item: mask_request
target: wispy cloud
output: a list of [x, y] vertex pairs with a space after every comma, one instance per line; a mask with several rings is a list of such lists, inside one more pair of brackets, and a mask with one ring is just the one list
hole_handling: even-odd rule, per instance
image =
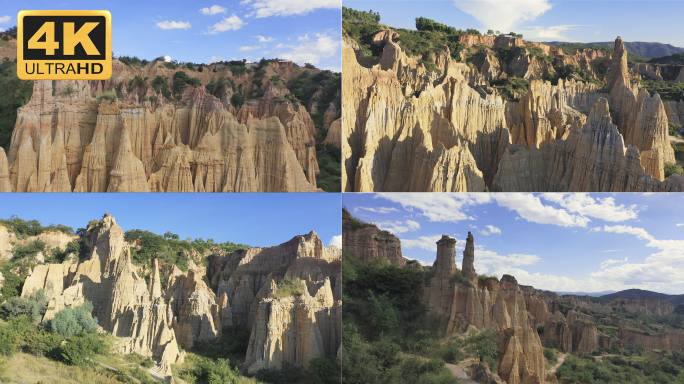
[[272, 37], [266, 37], [258, 35], [253, 37], [258, 38], [260, 43], [264, 43], [271, 42], [275, 41], [276, 39]]
[[227, 13], [227, 9], [221, 6], [217, 5], [212, 5], [211, 7], [199, 9], [201, 10], [199, 11], [205, 15], [214, 15], [220, 13]]
[[259, 45], [254, 45], [256, 46], [243, 46], [238, 48], [238, 51], [248, 51], [255, 50], [263, 48], [263, 47]]
[[210, 26], [205, 34], [210, 34], [210, 35], [231, 30], [237, 30], [246, 24], [243, 20], [238, 17], [238, 16], [234, 14], [230, 17], [224, 17], [221, 21], [217, 23], [212, 26]]
[[463, 1], [455, 0], [454, 5], [464, 12], [473, 16], [487, 29], [492, 29], [507, 33], [512, 30], [522, 22], [527, 21], [531, 21], [542, 15], [552, 8], [551, 3], [547, 0], [519, 0], [515, 1], [501, 0], [495, 0]]
[[341, 9], [341, 0], [243, 0], [241, 4], [246, 5], [254, 11], [248, 17], [252, 16], [259, 18], [274, 16], [281, 16], [304, 15], [309, 13], [317, 9]]
[[191, 26], [190, 22], [174, 21], [162, 21], [164, 22], [160, 22], [156, 23], [157, 27], [167, 30], [170, 29], [182, 29], [186, 30], [191, 28]]
[[8, 23], [11, 19], [12, 18], [8, 15], [4, 16], [0, 16], [0, 24]]
[[418, 222], [410, 220], [403, 221], [384, 221], [374, 222], [380, 229], [388, 231], [394, 234], [397, 234], [411, 231], [415, 231], [421, 228]]
[[369, 212], [385, 214], [393, 212], [398, 212], [398, 209], [390, 207], [355, 207], [353, 212], [357, 212], [361, 210], [369, 211]]

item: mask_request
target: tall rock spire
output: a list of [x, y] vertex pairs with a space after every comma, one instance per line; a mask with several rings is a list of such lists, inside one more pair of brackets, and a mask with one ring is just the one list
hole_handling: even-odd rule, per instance
[[159, 266], [159, 262], [157, 258], [153, 258], [153, 272], [150, 281], [150, 300], [154, 302], [154, 299], [162, 296], [161, 283], [160, 279]]
[[456, 239], [452, 238], [447, 235], [443, 235], [441, 239], [437, 243], [437, 258], [432, 267], [435, 271], [435, 275], [451, 277], [457, 270], [457, 267], [455, 261], [456, 251], [455, 249]]
[[465, 279], [472, 282], [476, 286], [478, 276], [475, 270], [474, 265], [474, 239], [471, 232], [468, 232], [468, 238], [467, 236], [466, 246], [463, 255], [462, 272]]
[[609, 72], [608, 81], [605, 89], [610, 92], [617, 83], [621, 82], [628, 88], [630, 88], [629, 72], [627, 60], [628, 53], [620, 36], [618, 36], [615, 41], [614, 53], [613, 55]]

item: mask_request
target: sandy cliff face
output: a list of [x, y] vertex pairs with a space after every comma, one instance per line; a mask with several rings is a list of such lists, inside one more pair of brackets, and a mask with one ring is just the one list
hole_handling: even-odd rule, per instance
[[[500, 334], [498, 362], [498, 375], [508, 383], [545, 383], [545, 375], [543, 349], [540, 338], [536, 330], [536, 324], [528, 309], [525, 296], [520, 289], [501, 290], [500, 284], [479, 284], [473, 265], [474, 255], [474, 241], [472, 234], [468, 236], [464, 258], [462, 275], [465, 279], [462, 283], [451, 278], [457, 270], [455, 263], [455, 240], [445, 235], [438, 243], [437, 259], [433, 265], [434, 275], [430, 281], [423, 289], [423, 300], [431, 311], [442, 318], [444, 326], [443, 330], [447, 335], [463, 333], [471, 326], [481, 329], [492, 327]], [[544, 302], [537, 301], [542, 307], [535, 309], [543, 312], [546, 308]], [[475, 279], [469, 278], [474, 273]]]
[[[210, 284], [217, 287], [219, 297], [229, 304], [218, 311], [231, 319], [232, 323], [252, 330], [244, 369], [253, 373], [260, 369], [281, 368], [283, 363], [307, 367], [311, 358], [323, 355], [335, 355], [341, 343], [341, 251], [334, 246], [326, 247], [314, 231], [304, 236], [298, 236], [287, 242], [275, 247], [250, 249], [215, 258], [209, 268]], [[271, 297], [279, 282], [286, 278], [299, 278], [307, 285], [303, 295], [278, 298]]]
[[[260, 369], [281, 368], [284, 363], [307, 367], [312, 358], [324, 355], [335, 356], [341, 344], [341, 250], [335, 246], [326, 247], [315, 232], [300, 236], [280, 245], [266, 248], [252, 248], [213, 258], [209, 268], [199, 267], [192, 262], [188, 271], [183, 273], [176, 265], [171, 267], [162, 280], [157, 259], [153, 261], [149, 283], [139, 276], [131, 263], [130, 244], [123, 240], [123, 230], [110, 215], [106, 216], [89, 229], [81, 240], [89, 255], [87, 259], [79, 263], [47, 264], [36, 266], [24, 284], [22, 297], [44, 288], [51, 302], [43, 320], [50, 320], [64, 307], [81, 305], [87, 300], [93, 303], [93, 313], [102, 328], [118, 337], [114, 350], [123, 354], [136, 353], [153, 358], [157, 363], [156, 370], [159, 375], [171, 377], [170, 364], [181, 362], [185, 357], [177, 345], [190, 349], [195, 342], [216, 340], [225, 326], [238, 325], [252, 331], [244, 369], [252, 373]], [[278, 283], [287, 278], [300, 278], [305, 284], [303, 295], [272, 298]]]
[[[178, 101], [170, 101], [148, 88], [144, 93], [142, 88], [125, 89], [142, 70], [146, 76], [166, 75], [169, 70], [156, 64], [135, 70], [115, 60], [113, 78], [105, 82], [67, 81], [52, 81], [35, 81], [31, 101], [19, 110], [8, 153], [0, 150], [0, 191], [33, 192], [307, 192], [317, 191], [314, 175], [319, 172], [315, 152], [307, 151], [307, 146], [315, 143], [316, 128], [306, 108], [283, 100], [282, 96], [290, 91], [266, 81], [264, 96], [249, 101], [238, 110], [229, 103], [232, 87], [224, 87], [224, 94], [217, 98], [207, 93], [203, 87], [187, 87]], [[270, 64], [266, 71], [268, 75], [278, 73], [286, 80], [302, 72]], [[120, 87], [120, 99], [113, 101], [94, 98], [107, 90], [113, 90], [115, 84]], [[190, 74], [204, 83], [228, 70], [219, 68], [216, 74], [210, 71]], [[329, 126], [339, 113], [334, 108], [326, 113]], [[157, 97], [154, 103], [142, 99], [145, 95]], [[250, 83], [242, 80], [240, 85], [250, 88]]]
[[399, 239], [387, 231], [380, 230], [376, 225], [369, 224], [360, 228], [355, 227], [352, 223], [354, 219], [349, 212], [343, 210], [343, 249], [350, 252], [355, 257], [364, 262], [369, 263], [378, 258], [386, 259], [391, 264], [401, 266], [406, 265], [407, 259], [402, 256], [401, 251], [401, 243]]
[[[342, 124], [343, 180], [345, 191], [582, 191], [681, 191], [684, 187], [681, 177], [673, 176], [665, 180], [664, 163], [675, 161], [668, 135], [668, 122], [681, 121], [680, 103], [663, 102], [657, 94], [652, 97], [644, 90], [640, 92], [631, 83], [626, 50], [620, 38], [616, 39], [614, 56], [610, 59], [598, 51], [585, 50], [569, 56], [549, 45], [525, 42], [520, 39], [490, 36], [461, 36], [459, 41], [469, 46], [484, 45], [494, 50], [507, 46], [519, 53], [507, 62], [484, 51], [474, 54], [471, 67], [452, 60], [447, 48], [435, 57], [436, 72], [430, 72], [414, 58], [405, 56], [391, 31], [380, 31], [374, 38], [375, 44], [384, 45], [380, 59], [365, 58], [355, 43], [347, 40], [343, 48], [343, 91], [344, 107]], [[529, 49], [540, 49], [559, 65], [575, 65], [594, 78], [604, 79], [606, 87], [602, 89], [591, 83], [559, 80], [557, 85], [535, 79], [554, 75], [554, 70], [548, 62], [529, 53]], [[505, 80], [507, 73], [531, 80], [527, 93], [516, 102], [503, 102], [489, 82]]]
[[[98, 224], [88, 230], [84, 243], [88, 247], [90, 254], [86, 260], [74, 266], [64, 265], [38, 265], [27, 279], [22, 295], [30, 294], [35, 289], [46, 288], [50, 298], [49, 311], [45, 314], [46, 320], [52, 317], [65, 306], [78, 305], [89, 299], [94, 305], [93, 316], [97, 318], [101, 327], [119, 338], [114, 349], [121, 353], [136, 353], [153, 358], [157, 363], [157, 372], [164, 376], [171, 376], [170, 365], [184, 360], [184, 355], [179, 350], [173, 329], [170, 308], [163, 299], [158, 279], [152, 279], [149, 286], [132, 268], [130, 257], [130, 246], [123, 240], [123, 230], [116, 224], [116, 220], [107, 214]], [[158, 277], [158, 266], [153, 274]]]

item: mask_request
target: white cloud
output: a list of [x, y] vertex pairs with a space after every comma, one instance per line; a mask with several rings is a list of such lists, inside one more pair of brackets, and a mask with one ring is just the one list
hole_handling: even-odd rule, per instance
[[341, 73], [342, 70], [341, 67], [338, 66], [338, 67], [331, 66], [327, 66], [321, 69], [326, 70], [328, 70], [334, 72]]
[[338, 236], [333, 236], [329, 242], [328, 246], [332, 246], [332, 245], [336, 246], [341, 249], [342, 247], [342, 235], [336, 235]]
[[278, 57], [295, 62], [301, 65], [309, 63], [317, 65], [321, 58], [329, 58], [339, 53], [340, 43], [341, 45], [339, 38], [336, 39], [330, 36], [326, 33], [322, 34], [318, 33], [316, 35], [317, 39], [297, 45], [284, 45], [283, 48], [287, 48], [290, 50], [278, 54]]
[[624, 260], [619, 260], [609, 259], [601, 263], [600, 266], [601, 269], [605, 269], [607, 266], [618, 263], [624, 263], [628, 261], [628, 259], [626, 256]]
[[266, 37], [258, 35], [253, 37], [258, 38], [260, 43], [272, 42], [276, 40], [275, 38], [271, 37]]
[[421, 215], [427, 217], [429, 221], [438, 222], [458, 222], [464, 220], [472, 219], [465, 211], [468, 206], [487, 203], [491, 201], [492, 194], [443, 194], [421, 193], [378, 193], [373, 197], [382, 198], [400, 204], [406, 209], [410, 211], [414, 209], [419, 209]]
[[605, 250], [600, 252], [606, 253], [609, 253], [614, 252], [621, 251], [623, 250]]
[[256, 46], [243, 46], [238, 48], [238, 51], [248, 51], [260, 49], [263, 47], [259, 45], [254, 45]]
[[641, 240], [647, 241], [646, 247], [658, 248], [658, 252], [652, 254], [640, 263], [631, 263], [625, 262], [620, 265], [602, 270], [591, 274], [592, 277], [607, 279], [625, 285], [637, 285], [643, 289], [659, 290], [661, 292], [677, 292], [684, 289], [684, 283], [681, 278], [684, 274], [684, 240], [660, 240], [649, 234], [645, 229], [629, 226], [620, 225], [616, 226], [604, 226], [603, 231], [611, 233], [632, 235]]
[[4, 16], [0, 16], [0, 22], [1, 24], [8, 23], [11, 19], [12, 18], [8, 15]]
[[[420, 210], [420, 214], [435, 222], [458, 222], [464, 220], [475, 220], [467, 212], [467, 207], [488, 203], [494, 200], [498, 205], [518, 213], [522, 219], [541, 224], [550, 224], [567, 227], [586, 227], [590, 219], [582, 215], [584, 214], [599, 215], [599, 210], [594, 207], [582, 209], [580, 214], [573, 214], [565, 209], [559, 209], [549, 205], [544, 205], [539, 197], [532, 194], [500, 194], [436, 194], [414, 193], [395, 194], [389, 193], [380, 193], [375, 195], [375, 198], [383, 198], [400, 204], [409, 211], [416, 209]], [[581, 208], [568, 202], [564, 202], [572, 209], [577, 209]]]
[[490, 225], [486, 225], [487, 230], [481, 230], [480, 233], [484, 235], [494, 234], [496, 233], [500, 234], [502, 233], [500, 229], [494, 226]]
[[556, 291], [576, 292], [577, 291], [591, 291], [595, 292], [609, 290], [620, 290], [625, 287], [615, 284], [607, 284], [594, 279], [576, 280], [564, 276], [548, 275], [544, 275], [540, 273], [531, 273], [519, 268], [510, 268], [504, 267], [492, 272], [500, 277], [504, 274], [509, 274], [515, 277], [519, 284], [526, 285], [531, 285], [538, 289]]
[[309, 36], [310, 35], [306, 34], [303, 36], [298, 37], [298, 41], [307, 41], [309, 40]]
[[424, 249], [426, 250], [435, 252], [437, 248], [436, 243], [438, 241], [441, 239], [442, 235], [431, 235], [429, 236], [421, 236], [416, 239], [400, 239], [402, 247], [407, 249], [416, 248]]
[[353, 212], [357, 212], [360, 210], [365, 210], [371, 212], [383, 214], [386, 214], [392, 212], [398, 212], [398, 209], [394, 208], [382, 207], [373, 208], [375, 207], [355, 207]]
[[564, 35], [566, 32], [580, 28], [586, 25], [559, 25], [557, 26], [548, 26], [550, 27], [537, 26], [527, 27], [521, 31], [526, 40], [556, 41], [577, 41], [577, 39], [570, 38]]
[[410, 220], [406, 220], [405, 222], [399, 221], [388, 221], [374, 222], [380, 229], [388, 231], [394, 234], [402, 233], [411, 231], [415, 231], [420, 229], [420, 224], [414, 221]]
[[621, 205], [616, 205], [613, 197], [599, 198], [594, 198], [585, 193], [546, 193], [539, 195], [544, 199], [558, 204], [572, 213], [578, 213], [583, 216], [587, 216], [613, 222], [619, 222], [637, 218], [638, 214], [637, 204], [629, 206]]
[[594, 32], [594, 34], [599, 35], [603, 32], [600, 30], [598, 30]]
[[171, 62], [172, 60], [173, 59], [169, 56], [168, 55], [164, 56], [165, 63], [166, 62]]
[[539, 256], [526, 254], [517, 254], [501, 255], [494, 251], [487, 250], [482, 246], [476, 245], [475, 250], [475, 268], [478, 273], [496, 274], [500, 277], [506, 273], [501, 273], [501, 266], [505, 266], [508, 268], [519, 266], [536, 264], [540, 260]]
[[580, 215], [574, 215], [566, 211], [542, 204], [540, 198], [531, 194], [509, 194], [504, 193], [493, 196], [499, 205], [515, 211], [524, 219], [531, 222], [542, 224], [551, 224], [566, 227], [575, 227], [573, 226], [585, 227], [590, 220]]
[[164, 22], [159, 22], [155, 24], [159, 27], [159, 28], [167, 30], [168, 29], [184, 29], [186, 30], [191, 28], [191, 24], [189, 22], [175, 21], [162, 21]]
[[224, 17], [221, 21], [217, 23], [212, 26], [208, 27], [208, 31], [204, 34], [216, 34], [220, 32], [223, 32], [231, 30], [237, 30], [247, 23], [242, 20], [236, 15], [234, 14], [230, 17]]
[[212, 56], [210, 60], [206, 62], [206, 64], [210, 64], [215, 62], [224, 61], [228, 60], [220, 56]]
[[260, 18], [272, 16], [304, 15], [316, 9], [341, 9], [341, 0], [245, 0], [240, 3], [245, 4], [251, 7], [255, 12], [256, 18]]
[[220, 13], [227, 13], [227, 9], [221, 6], [217, 5], [212, 5], [212, 6], [208, 8], [204, 8], [200, 9], [200, 13], [201, 12], [205, 15], [214, 15]]
[[684, 223], [677, 223], [676, 226], [684, 226]]
[[519, 0], [515, 1], [503, 0], [493, 0], [463, 1], [455, 0], [454, 3], [460, 10], [473, 16], [487, 29], [499, 30], [504, 33], [511, 32], [520, 22], [534, 20], [553, 7], [548, 0]]

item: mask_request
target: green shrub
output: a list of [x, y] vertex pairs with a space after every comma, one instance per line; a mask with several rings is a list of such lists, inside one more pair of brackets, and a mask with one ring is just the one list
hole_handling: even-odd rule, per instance
[[192, 63], [187, 63], [186, 66], [189, 70], [194, 71], [196, 71], [196, 68], [194, 64]]
[[233, 106], [237, 109], [239, 109], [244, 103], [245, 102], [245, 98], [243, 94], [239, 93], [234, 93], [231, 97], [230, 101]]
[[12, 250], [13, 256], [12, 261], [18, 261], [22, 260], [24, 261], [35, 262], [36, 257], [39, 252], [44, 252], [46, 244], [39, 240], [35, 240], [26, 245], [24, 245], [19, 243], [14, 246]]
[[42, 288], [28, 297], [23, 298], [16, 296], [11, 298], [1, 305], [3, 310], [7, 315], [14, 317], [27, 316], [33, 321], [37, 323], [41, 320], [47, 309], [48, 301], [49, 301]]
[[67, 85], [67, 87], [66, 87], [60, 91], [59, 95], [70, 95], [73, 93], [77, 92], [71, 85]]
[[73, 308], [67, 307], [58, 312], [52, 320], [51, 319], [48, 326], [51, 331], [62, 336], [70, 336], [85, 332], [87, 333], [98, 328], [97, 318], [93, 318], [92, 315], [93, 305], [88, 300], [83, 305]]
[[544, 351], [544, 357], [550, 362], [554, 364], [557, 362], [557, 357], [556, 350], [549, 348], [545, 348]]
[[306, 286], [302, 280], [298, 278], [294, 277], [290, 277], [282, 280], [278, 285], [275, 291], [271, 295], [272, 297], [277, 299], [279, 298], [293, 296], [291, 295], [299, 296], [303, 294]]
[[239, 377], [239, 371], [237, 366], [231, 367], [229, 359], [219, 359], [215, 361], [206, 360], [199, 363], [195, 368], [191, 370], [192, 375], [201, 383], [215, 384], [224, 383], [234, 383]]
[[340, 362], [338, 358], [333, 356], [320, 356], [310, 360], [310, 369], [317, 377], [319, 383], [328, 384], [332, 384], [339, 383], [340, 380], [341, 370]]
[[537, 329], [539, 335], [542, 335], [544, 332], [545, 325], [543, 323], [539, 323], [541, 324], [538, 324]]
[[[466, 348], [470, 353], [474, 353], [481, 361], [485, 361], [487, 358], [496, 359], [498, 352], [498, 334], [492, 328], [488, 328], [475, 335], [471, 335], [465, 340], [470, 345]], [[496, 366], [489, 366], [494, 371]]]
[[664, 174], [666, 178], [672, 175], [676, 175], [681, 176], [683, 172], [683, 170], [681, 166], [667, 162], [665, 162], [664, 165]]
[[677, 136], [679, 135], [679, 131], [682, 129], [682, 125], [674, 123], [675, 122], [669, 122], [668, 126], [669, 130], [669, 135], [672, 136]]
[[117, 99], [118, 98], [116, 93], [114, 91], [109, 90], [102, 92], [97, 98], [98, 102], [104, 99], [112, 101]]
[[60, 347], [60, 353], [64, 362], [70, 365], [84, 365], [90, 357], [97, 354], [103, 355], [108, 353], [108, 346], [103, 341], [101, 336], [95, 333], [82, 333], [79, 335], [68, 338], [66, 343]]

